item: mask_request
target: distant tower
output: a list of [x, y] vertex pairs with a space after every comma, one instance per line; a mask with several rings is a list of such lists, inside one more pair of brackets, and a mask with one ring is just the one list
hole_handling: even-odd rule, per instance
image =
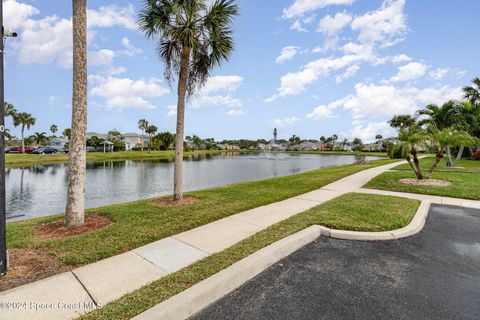
[[276, 143], [278, 131], [277, 132], [277, 128], [274, 128], [273, 133], [273, 143]]

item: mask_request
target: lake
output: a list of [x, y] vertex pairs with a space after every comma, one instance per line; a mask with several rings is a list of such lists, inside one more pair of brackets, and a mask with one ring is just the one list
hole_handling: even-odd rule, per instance
[[[330, 155], [279, 153], [236, 153], [232, 154], [208, 155], [197, 155], [184, 159], [184, 191], [191, 191], [234, 183], [295, 174], [319, 168], [332, 167], [355, 163], [355, 157], [351, 155]], [[86, 193], [86, 206], [90, 208], [171, 194], [173, 190], [173, 162], [168, 160], [125, 160], [127, 161], [87, 162]], [[10, 220], [11, 221], [62, 213], [65, 209], [68, 167], [64, 162], [59, 164], [41, 165], [6, 169], [7, 201], [7, 211], [9, 216], [24, 215]], [[367, 161], [382, 159], [379, 157], [367, 157]]]

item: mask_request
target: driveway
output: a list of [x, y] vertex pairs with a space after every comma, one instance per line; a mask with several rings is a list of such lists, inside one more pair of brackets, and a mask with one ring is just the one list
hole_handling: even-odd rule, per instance
[[203, 310], [192, 319], [380, 319], [480, 319], [480, 210], [433, 205], [425, 229], [415, 236], [401, 240], [382, 242], [361, 242], [338, 240], [322, 237], [273, 266], [230, 294]]

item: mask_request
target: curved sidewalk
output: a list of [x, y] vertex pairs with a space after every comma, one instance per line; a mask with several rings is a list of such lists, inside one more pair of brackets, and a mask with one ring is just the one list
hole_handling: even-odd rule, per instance
[[1, 308], [1, 319], [70, 319], [116, 299], [164, 276], [177, 271], [213, 253], [219, 252], [248, 237], [268, 227], [292, 216], [349, 192], [368, 192], [382, 194], [383, 191], [361, 189], [367, 182], [378, 175], [399, 165], [401, 161], [365, 170], [332, 183], [320, 189], [289, 199], [243, 212], [152, 243], [125, 253], [55, 276], [0, 293], [0, 306], [13, 302], [25, 301], [30, 305], [23, 305], [19, 308]]

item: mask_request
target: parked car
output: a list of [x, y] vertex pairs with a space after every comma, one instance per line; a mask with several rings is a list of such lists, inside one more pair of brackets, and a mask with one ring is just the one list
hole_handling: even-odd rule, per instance
[[[7, 151], [6, 149], [6, 153], [22, 153], [22, 147], [21, 147], [13, 146], [15, 147], [10, 147]], [[32, 153], [35, 149], [33, 147], [27, 146], [25, 148], [25, 153]]]
[[41, 147], [32, 152], [34, 154], [56, 154], [57, 152], [58, 151], [54, 148], [50, 147]]

